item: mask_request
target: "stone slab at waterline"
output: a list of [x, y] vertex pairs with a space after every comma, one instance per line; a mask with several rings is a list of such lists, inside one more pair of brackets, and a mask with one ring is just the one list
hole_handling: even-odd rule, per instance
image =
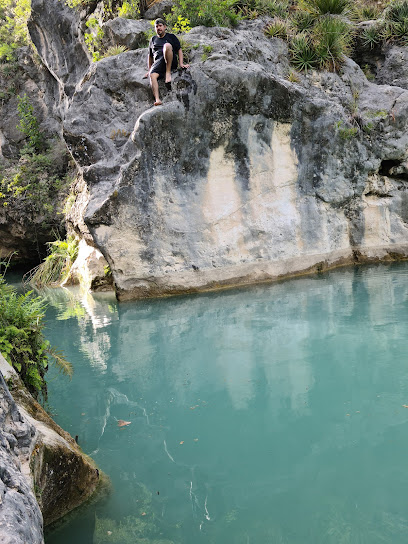
[[160, 88], [164, 106], [154, 108], [151, 91], [144, 77], [147, 49], [131, 51], [92, 64], [83, 78], [79, 79], [62, 119], [65, 139], [83, 177], [89, 194], [84, 219], [95, 244], [109, 263], [119, 299], [128, 299], [199, 291], [263, 281], [354, 262], [408, 257], [408, 131], [408, 90], [394, 85], [370, 83], [356, 63], [347, 58], [340, 73], [311, 72], [293, 81], [287, 47], [283, 40], [266, 38], [262, 31], [266, 21], [245, 22], [235, 30], [197, 27], [183, 37], [190, 45], [190, 69], [173, 75], [173, 91]]
[[100, 481], [99, 471], [88, 457], [84, 455], [75, 441], [70, 435], [58, 426], [28, 392], [15, 371], [0, 354], [0, 499], [0, 542], [7, 544], [39, 544], [43, 542], [43, 518], [45, 526], [52, 523], [84, 502], [94, 493]]

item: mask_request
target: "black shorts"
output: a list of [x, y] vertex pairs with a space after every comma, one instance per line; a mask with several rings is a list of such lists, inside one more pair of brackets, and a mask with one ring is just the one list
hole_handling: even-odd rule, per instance
[[[154, 62], [150, 69], [149, 73], [156, 73], [160, 74], [158, 79], [160, 79], [165, 76], [166, 68], [166, 63], [164, 57], [165, 56], [162, 56]], [[173, 62], [172, 60], [171, 70], [173, 70], [177, 69], [178, 64], [177, 59], [174, 55], [173, 58]]]

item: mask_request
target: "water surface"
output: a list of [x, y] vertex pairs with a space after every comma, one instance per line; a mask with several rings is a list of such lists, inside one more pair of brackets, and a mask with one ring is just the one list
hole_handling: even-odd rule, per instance
[[89, 296], [62, 290], [51, 291], [46, 333], [51, 342], [63, 350], [76, 369], [72, 382], [51, 369], [49, 376], [49, 403], [57, 422], [71, 433], [112, 480], [113, 493], [46, 536], [46, 544], [201, 544], [231, 544], [406, 543], [408, 526], [408, 359], [408, 264], [343, 269], [318, 276], [222, 293], [119, 304], [109, 295]]

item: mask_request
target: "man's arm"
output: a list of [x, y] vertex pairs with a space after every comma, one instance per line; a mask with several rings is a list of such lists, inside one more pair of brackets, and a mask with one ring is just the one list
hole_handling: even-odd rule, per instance
[[148, 65], [148, 71], [144, 74], [143, 79], [144, 79], [148, 78], [150, 70], [151, 67], [153, 63], [153, 59], [151, 55], [149, 53], [148, 55], [147, 63]]
[[143, 77], [143, 79], [147, 78], [149, 75], [150, 69], [153, 63], [153, 57], [152, 52], [151, 45], [149, 42], [148, 54], [147, 63], [148, 67], [148, 71]]
[[183, 61], [184, 60], [183, 53], [181, 47], [180, 48], [178, 51], [179, 66], [184, 69], [189, 67], [189, 65], [188, 64], [184, 64]]

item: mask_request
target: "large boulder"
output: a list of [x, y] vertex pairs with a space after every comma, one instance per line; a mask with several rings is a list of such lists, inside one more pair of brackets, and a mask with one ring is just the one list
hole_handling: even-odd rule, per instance
[[117, 17], [117, 18], [108, 20], [103, 26], [106, 41], [108, 45], [122, 45], [131, 50], [147, 46], [147, 32], [153, 28], [147, 20], [135, 20]]
[[74, 8], [68, 6], [66, 2], [59, 0], [31, 0], [31, 16], [28, 22], [28, 26], [31, 38], [44, 64], [60, 85], [61, 92], [70, 97], [73, 93], [77, 82], [86, 72], [91, 61], [82, 33], [82, 24], [85, 14]]
[[397, 86], [408, 90], [408, 47], [401, 47], [396, 46], [387, 48], [384, 61], [377, 73], [377, 82]]
[[64, 136], [83, 174], [90, 195], [84, 218], [97, 246], [108, 260], [120, 299], [196, 291], [271, 279], [358, 261], [405, 257], [408, 253], [408, 226], [406, 220], [407, 178], [403, 172], [408, 150], [408, 92], [400, 87], [370, 83], [356, 63], [347, 59], [340, 74], [312, 72], [291, 83], [287, 46], [282, 40], [265, 38], [259, 23], [252, 23], [237, 30], [195, 27], [184, 39], [190, 44], [191, 69], [173, 75], [173, 91], [161, 90], [165, 105], [152, 108], [152, 96], [147, 81], [143, 79], [146, 51], [132, 51], [94, 64], [77, 88], [64, 120]]

